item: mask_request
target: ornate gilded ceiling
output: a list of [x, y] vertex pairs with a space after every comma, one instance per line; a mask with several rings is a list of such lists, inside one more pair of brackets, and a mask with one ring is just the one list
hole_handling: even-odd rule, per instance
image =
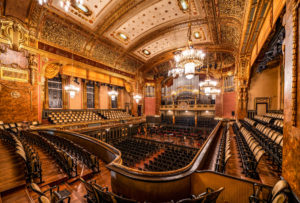
[[104, 64], [127, 72], [134, 73], [139, 69], [145, 73], [151, 70], [151, 64], [157, 65], [171, 59], [174, 51], [184, 48], [187, 43], [187, 24], [192, 22], [193, 44], [206, 52], [215, 53], [219, 57], [221, 52], [229, 54], [233, 57], [238, 53], [239, 49], [246, 5], [245, 0], [191, 0], [191, 16], [180, 8], [177, 0], [92, 0], [85, 0], [85, 13], [74, 5], [67, 14], [59, 5], [59, 0], [48, 0], [48, 4], [44, 6], [37, 5], [37, 0], [20, 0], [16, 1], [0, 0], [5, 3], [4, 15], [14, 16], [23, 21], [28, 26], [30, 34], [42, 42], [91, 58]]

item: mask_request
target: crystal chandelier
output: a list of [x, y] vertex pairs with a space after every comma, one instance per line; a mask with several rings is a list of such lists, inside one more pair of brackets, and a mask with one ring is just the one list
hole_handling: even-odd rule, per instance
[[184, 71], [184, 69], [180, 68], [172, 68], [172, 69], [168, 71], [168, 77], [173, 76], [174, 78], [178, 76], [181, 77], [183, 75]]
[[118, 95], [118, 92], [114, 90], [112, 90], [108, 92], [108, 95], [112, 98], [110, 99], [115, 100]]
[[195, 73], [195, 68], [203, 65], [203, 60], [205, 56], [205, 55], [201, 50], [197, 50], [192, 48], [191, 42], [189, 39], [189, 45], [187, 49], [183, 51], [179, 54], [175, 55], [175, 57], [174, 57], [177, 67], [182, 68], [180, 69], [184, 70], [184, 73], [187, 79], [191, 79], [194, 77]]
[[71, 98], [74, 98], [76, 93], [80, 91], [80, 88], [75, 86], [71, 84], [67, 86], [65, 86], [65, 91], [69, 93]]
[[210, 79], [208, 72], [208, 67], [207, 65], [207, 70], [206, 79], [203, 81], [199, 83], [200, 88], [207, 96], [210, 95], [214, 96], [219, 94], [221, 91], [218, 87], [217, 89], [218, 82]]
[[136, 95], [132, 97], [135, 99], [136, 103], [140, 103], [139, 102], [142, 98], [143, 97], [139, 94], [136, 94]]
[[[191, 79], [194, 77], [195, 73], [195, 68], [203, 65], [203, 60], [205, 56], [205, 54], [200, 50], [194, 49], [192, 45], [192, 38], [191, 23], [189, 23], [188, 26], [188, 45], [186, 49], [180, 53], [175, 55], [174, 60], [175, 58], [176, 66], [184, 70], [184, 73], [187, 79]], [[189, 19], [190, 21], [191, 11], [191, 5], [188, 6], [189, 10]], [[190, 0], [188, 3], [190, 4]]]
[[48, 0], [38, 0], [39, 4], [41, 5], [46, 4]]
[[[67, 12], [68, 12], [71, 5], [71, 1], [73, 0], [60, 0], [60, 6]], [[83, 5], [84, 1], [85, 0], [75, 0], [74, 3], [75, 1], [76, 5], [80, 6]], [[38, 0], [40, 1], [42, 0]]]

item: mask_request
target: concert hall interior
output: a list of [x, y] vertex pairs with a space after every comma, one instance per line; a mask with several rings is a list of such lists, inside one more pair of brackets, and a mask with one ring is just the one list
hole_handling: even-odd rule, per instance
[[186, 203], [194, 202], [205, 203], [300, 203], [300, 87], [299, 0], [0, 0], [0, 203], [64, 203], [117, 203], [151, 202]]

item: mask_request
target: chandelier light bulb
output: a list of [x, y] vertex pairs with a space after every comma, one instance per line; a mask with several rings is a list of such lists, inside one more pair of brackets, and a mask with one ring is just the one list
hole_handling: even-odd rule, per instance
[[75, 92], [74, 91], [70, 91], [70, 97], [73, 98], [75, 97]]
[[80, 91], [80, 88], [75, 86], [71, 84], [72, 85], [65, 86], [65, 92], [66, 90], [69, 94], [71, 98], [74, 98], [76, 94], [76, 93]]
[[136, 103], [140, 103], [138, 102], [142, 99], [141, 95], [137, 94], [133, 97], [135, 99]]
[[115, 100], [118, 95], [118, 92], [114, 90], [112, 90], [108, 92], [108, 94], [114, 102], [114, 100]]

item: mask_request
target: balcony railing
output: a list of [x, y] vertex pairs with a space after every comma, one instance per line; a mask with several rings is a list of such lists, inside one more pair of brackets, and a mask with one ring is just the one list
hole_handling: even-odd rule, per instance
[[195, 104], [192, 104], [188, 105], [182, 105], [184, 106], [178, 105], [162, 105], [160, 109], [161, 110], [182, 110], [199, 111], [208, 110], [212, 111], [215, 110], [215, 104], [199, 104], [193, 105]]

